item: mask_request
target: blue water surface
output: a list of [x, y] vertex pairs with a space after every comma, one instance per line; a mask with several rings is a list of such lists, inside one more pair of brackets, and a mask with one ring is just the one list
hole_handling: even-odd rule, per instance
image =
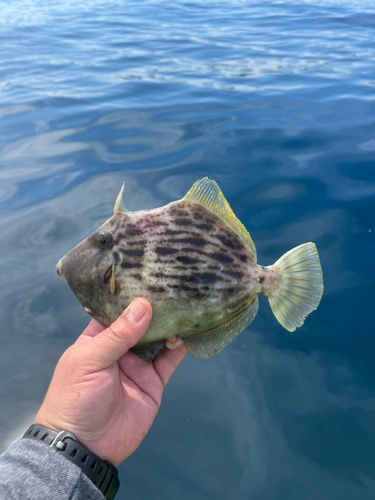
[[65, 284], [53, 272], [57, 260], [109, 217], [122, 182], [126, 179], [125, 204], [130, 210], [158, 207], [183, 196], [195, 180], [207, 176], [217, 181], [234, 211], [253, 236], [261, 265], [273, 264], [286, 250], [310, 240], [317, 244], [324, 273], [325, 292], [320, 306], [297, 332], [289, 333], [277, 323], [264, 296], [254, 323], [220, 354], [202, 363], [187, 356], [165, 391], [163, 403], [154, 425], [139, 449], [119, 467], [122, 484], [118, 499], [209, 500], [369, 500], [375, 497], [375, 340], [374, 289], [375, 219], [375, 6], [373, 1], [337, 0], [188, 1], [44, 0], [0, 0], [0, 379], [0, 437], [3, 449], [29, 426], [42, 400], [58, 358], [82, 331], [89, 319]]

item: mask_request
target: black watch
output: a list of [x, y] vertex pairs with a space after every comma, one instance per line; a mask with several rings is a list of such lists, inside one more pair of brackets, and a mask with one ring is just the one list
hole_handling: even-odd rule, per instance
[[107, 500], [113, 500], [119, 488], [119, 482], [117, 469], [110, 463], [101, 459], [82, 445], [75, 437], [74, 435], [66, 431], [56, 432], [38, 424], [32, 424], [22, 437], [39, 441], [44, 443], [69, 460], [81, 469], [84, 473], [101, 492]]

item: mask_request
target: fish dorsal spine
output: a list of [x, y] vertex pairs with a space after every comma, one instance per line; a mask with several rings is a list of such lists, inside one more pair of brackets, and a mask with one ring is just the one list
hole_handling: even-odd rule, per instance
[[206, 177], [196, 182], [188, 192], [183, 199], [201, 205], [221, 219], [222, 221], [234, 231], [248, 250], [256, 263], [256, 250], [252, 239], [249, 233], [241, 222], [236, 217], [216, 182]]
[[114, 208], [114, 214], [119, 213], [127, 213], [130, 211], [126, 209], [123, 202], [123, 193], [125, 185], [125, 182], [124, 182], [121, 188], [118, 196], [115, 203]]

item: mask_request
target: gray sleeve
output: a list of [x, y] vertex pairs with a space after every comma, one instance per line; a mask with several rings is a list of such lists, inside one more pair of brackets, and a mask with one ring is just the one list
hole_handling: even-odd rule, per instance
[[12, 444], [7, 451], [0, 456], [0, 500], [38, 500], [42, 499], [57, 500], [104, 500], [104, 496], [78, 467], [46, 445], [29, 439], [19, 439]]

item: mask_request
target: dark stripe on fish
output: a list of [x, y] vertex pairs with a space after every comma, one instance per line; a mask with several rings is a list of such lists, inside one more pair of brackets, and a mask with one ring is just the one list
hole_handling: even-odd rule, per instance
[[186, 212], [182, 211], [183, 210], [178, 209], [175, 207], [171, 207], [169, 211], [170, 214], [174, 216], [182, 217], [186, 215]]
[[210, 255], [211, 257], [212, 258], [220, 262], [225, 263], [232, 263], [233, 261], [234, 260], [230, 257], [222, 253], [214, 253]]
[[173, 221], [176, 225], [185, 226], [189, 226], [193, 224], [193, 221], [190, 219], [189, 219], [178, 218]]
[[235, 242], [233, 238], [228, 238], [223, 235], [219, 234], [215, 234], [215, 238], [219, 239], [222, 243], [223, 245], [232, 249], [238, 249], [238, 245], [237, 242]]
[[118, 244], [121, 240], [126, 239], [126, 235], [122, 233], [118, 233], [114, 242], [114, 245], [118, 245]]
[[144, 231], [141, 229], [131, 229], [127, 230], [127, 235], [130, 236], [140, 236], [144, 235]]
[[185, 256], [179, 256], [175, 259], [178, 261], [182, 263], [183, 264], [193, 264], [202, 263], [202, 261], [198, 259], [194, 258], [192, 258]]
[[207, 232], [211, 230], [212, 229], [212, 225], [208, 224], [196, 224], [194, 227], [202, 231], [207, 231]]
[[[178, 279], [183, 279], [183, 281], [187, 282], [212, 284], [217, 282], [218, 281], [222, 281], [223, 279], [222, 277], [212, 273], [196, 273], [196, 274], [189, 276], [183, 276], [185, 277], [178, 276]], [[170, 277], [175, 278], [175, 275]]]
[[125, 269], [140, 268], [142, 267], [142, 264], [140, 263], [136, 263], [122, 262], [121, 265], [121, 267]]
[[160, 286], [148, 286], [147, 289], [152, 293], [162, 293], [166, 291], [166, 289], [164, 287]]
[[162, 226], [167, 226], [168, 224], [164, 222], [160, 221], [156, 221], [150, 220], [151, 221], [147, 221], [147, 223], [144, 227], [147, 229], [154, 228]]
[[245, 274], [241, 272], [227, 271], [222, 271], [223, 273], [236, 279], [241, 279], [244, 275]]
[[161, 255], [170, 255], [178, 252], [179, 250], [174, 248], [166, 247], [156, 247], [155, 252], [156, 254]]
[[182, 247], [181, 252], [194, 252], [198, 254], [199, 255], [208, 255], [207, 253], [203, 251], [196, 248], [192, 248], [188, 247], [189, 248], [183, 248]]
[[171, 243], [185, 243], [197, 246], [204, 246], [208, 244], [208, 242], [202, 238], [196, 238], [193, 237], [189, 238], [183, 238], [175, 240], [170, 240]]
[[196, 266], [192, 266], [188, 267], [184, 266], [180, 265], [182, 266], [174, 266], [173, 269], [177, 270], [181, 270], [187, 272], [191, 271], [192, 270], [196, 270], [200, 269]]
[[120, 252], [130, 257], [142, 257], [144, 254], [144, 250], [140, 249], [130, 249], [132, 250], [119, 249]]
[[175, 284], [167, 284], [168, 287], [174, 289], [174, 290], [192, 292], [199, 293], [199, 288], [192, 288], [183, 283], [181, 283], [177, 285]]
[[238, 257], [242, 262], [246, 262], [247, 258], [248, 257], [244, 254], [235, 254], [237, 258]]
[[168, 229], [163, 233], [162, 232], [162, 236], [166, 235], [169, 236], [174, 236], [185, 235], [186, 233], [186, 231], [179, 230], [179, 231]]
[[162, 273], [155, 273], [151, 274], [151, 276], [159, 279], [162, 278], [164, 278], [164, 274]]

